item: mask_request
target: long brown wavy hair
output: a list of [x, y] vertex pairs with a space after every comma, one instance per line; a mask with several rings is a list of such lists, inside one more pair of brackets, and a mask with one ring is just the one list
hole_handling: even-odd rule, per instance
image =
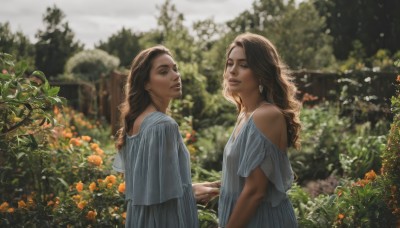
[[[242, 47], [245, 53], [248, 66], [252, 71], [254, 75], [264, 88], [262, 95], [265, 101], [273, 104], [280, 108], [285, 118], [287, 125], [288, 141], [288, 145], [300, 149], [300, 134], [301, 126], [299, 117], [301, 104], [296, 98], [297, 89], [292, 80], [292, 78], [288, 69], [281, 59], [274, 45], [266, 38], [260, 35], [249, 33], [245, 33], [236, 37], [227, 50], [226, 55], [226, 61], [234, 47]], [[242, 99], [236, 94], [232, 94], [228, 89], [228, 85], [226, 80], [227, 66], [227, 61], [225, 65], [223, 87], [223, 94], [227, 100], [235, 104], [239, 113], [240, 113], [243, 108]]]
[[153, 64], [153, 60], [160, 55], [165, 54], [172, 56], [169, 50], [165, 46], [159, 45], [141, 51], [132, 61], [131, 67], [124, 90], [125, 96], [123, 103], [119, 107], [121, 112], [120, 119], [120, 123], [121, 127], [117, 133], [116, 147], [119, 151], [124, 146], [126, 139], [125, 134], [131, 130], [136, 119], [152, 102], [150, 95], [145, 89], [145, 85], [150, 79], [150, 72]]

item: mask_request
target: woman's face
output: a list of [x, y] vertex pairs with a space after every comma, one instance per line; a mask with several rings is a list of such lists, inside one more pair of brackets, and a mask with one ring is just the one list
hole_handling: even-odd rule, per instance
[[154, 59], [152, 65], [150, 72], [150, 77], [149, 81], [146, 85], [146, 89], [152, 97], [155, 96], [155, 98], [165, 100], [170, 100], [174, 98], [180, 97], [182, 94], [182, 87], [180, 75], [177, 68], [176, 64], [170, 55], [166, 54], [161, 54]]
[[233, 48], [228, 57], [226, 71], [224, 80], [225, 80], [229, 90], [232, 94], [236, 94], [241, 95], [251, 92], [258, 91], [258, 87], [259, 83], [252, 71], [249, 67], [247, 62], [245, 53], [243, 47], [237, 46]]

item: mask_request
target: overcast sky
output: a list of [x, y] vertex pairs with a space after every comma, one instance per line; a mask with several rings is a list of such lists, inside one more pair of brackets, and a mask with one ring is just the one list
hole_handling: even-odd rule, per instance
[[[157, 27], [156, 18], [159, 12], [155, 5], [161, 6], [165, 0], [60, 0], [0, 0], [0, 23], [9, 22], [13, 32], [20, 30], [31, 39], [32, 43], [36, 41], [34, 36], [38, 29], [44, 29], [44, 25], [42, 19], [47, 7], [55, 5], [63, 11], [71, 28], [75, 33], [76, 38], [85, 44], [85, 48], [91, 48], [101, 40], [105, 41], [110, 36], [118, 31], [123, 27], [132, 29], [134, 31], [148, 31]], [[213, 17], [216, 22], [220, 23], [231, 19], [237, 16], [243, 11], [251, 8], [253, 0], [171, 0], [179, 12], [183, 13], [185, 17], [185, 25], [190, 26], [192, 22]]]

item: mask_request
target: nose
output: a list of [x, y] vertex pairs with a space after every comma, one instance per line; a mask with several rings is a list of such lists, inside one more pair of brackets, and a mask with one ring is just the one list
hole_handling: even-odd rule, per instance
[[174, 81], [180, 79], [181, 76], [179, 72], [174, 72], [173, 79]]
[[227, 71], [228, 69], [228, 71], [231, 75], [235, 75], [236, 73], [236, 65], [231, 65], [233, 66], [228, 66]]

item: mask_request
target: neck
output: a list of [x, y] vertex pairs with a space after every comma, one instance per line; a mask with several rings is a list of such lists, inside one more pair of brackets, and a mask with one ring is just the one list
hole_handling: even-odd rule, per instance
[[170, 100], [166, 101], [158, 100], [159, 99], [155, 100], [157, 99], [152, 99], [152, 103], [151, 104], [155, 109], [156, 110], [163, 113], [166, 113], [170, 102]]
[[257, 90], [257, 93], [247, 94], [243, 96], [244, 95], [240, 95], [242, 102], [242, 108], [243, 106], [242, 112], [246, 113], [250, 113], [252, 112], [259, 107], [262, 102], [264, 101], [260, 94], [259, 94]]

